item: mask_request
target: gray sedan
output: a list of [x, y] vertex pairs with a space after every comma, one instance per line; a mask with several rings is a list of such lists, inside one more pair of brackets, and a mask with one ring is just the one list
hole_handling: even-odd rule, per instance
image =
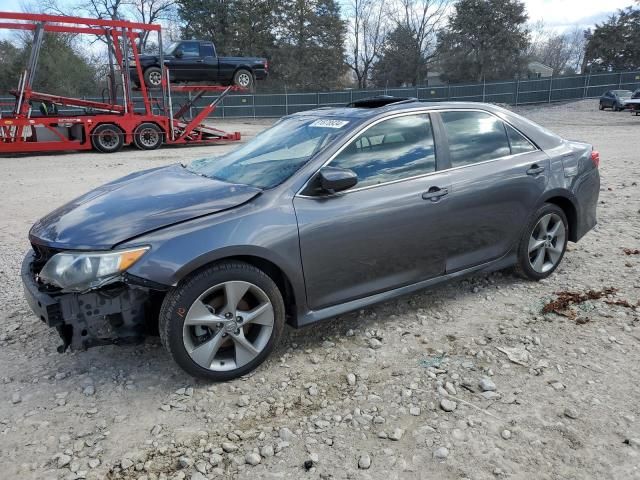
[[256, 137], [225, 156], [138, 172], [93, 190], [41, 218], [30, 230], [31, 250], [23, 261], [22, 274], [27, 301], [39, 318], [59, 331], [65, 347], [80, 349], [107, 343], [137, 341], [156, 330], [173, 359], [189, 374], [219, 381], [246, 374], [261, 364], [276, 345], [286, 323], [300, 327], [468, 274], [514, 267], [519, 274], [534, 281], [548, 277], [560, 265], [568, 241], [576, 242], [595, 226], [599, 186], [599, 154], [588, 144], [564, 139], [514, 113], [492, 105], [471, 103], [426, 103], [379, 97], [342, 108], [323, 108], [287, 116]]

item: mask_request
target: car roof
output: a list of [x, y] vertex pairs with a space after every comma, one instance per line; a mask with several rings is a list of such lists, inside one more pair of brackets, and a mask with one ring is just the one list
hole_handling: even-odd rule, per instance
[[[476, 102], [456, 102], [452, 101], [444, 102], [422, 102], [416, 99], [406, 99], [402, 98], [395, 102], [380, 106], [360, 106], [356, 103], [341, 107], [321, 107], [292, 114], [291, 116], [335, 117], [361, 119], [375, 117], [390, 113], [419, 110], [465, 109], [485, 110], [491, 112], [502, 111], [503, 109], [491, 104]], [[375, 104], [375, 98], [369, 100]]]
[[524, 134], [540, 148], [544, 150], [556, 147], [563, 142], [562, 138], [537, 124], [509, 110], [493, 104], [474, 102], [423, 102], [413, 99], [406, 101], [408, 99], [400, 99], [396, 102], [390, 102], [383, 106], [370, 108], [343, 106], [345, 107], [321, 107], [292, 114], [287, 117], [298, 118], [302, 117], [319, 118], [333, 118], [348, 119], [353, 121], [353, 128], [376, 119], [386, 118], [389, 114], [416, 111], [423, 112], [443, 110], [481, 110], [495, 115], [506, 121]]

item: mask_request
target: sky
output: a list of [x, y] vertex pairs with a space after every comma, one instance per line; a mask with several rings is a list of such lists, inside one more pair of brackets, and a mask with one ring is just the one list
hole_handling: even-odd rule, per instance
[[[542, 20], [548, 27], [561, 31], [575, 27], [586, 28], [603, 21], [612, 13], [617, 10], [633, 4], [633, 0], [524, 0], [531, 22]], [[21, 11], [21, 5], [25, 0], [0, 0], [0, 11]], [[78, 0], [60, 0], [61, 4], [67, 3], [75, 4]]]

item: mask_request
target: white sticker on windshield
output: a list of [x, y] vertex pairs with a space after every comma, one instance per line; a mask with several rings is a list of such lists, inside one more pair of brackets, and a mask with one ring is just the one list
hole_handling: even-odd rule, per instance
[[337, 129], [341, 128], [349, 123], [349, 121], [339, 120], [321, 119], [323, 120], [316, 120], [308, 126], [315, 127], [333, 128]]

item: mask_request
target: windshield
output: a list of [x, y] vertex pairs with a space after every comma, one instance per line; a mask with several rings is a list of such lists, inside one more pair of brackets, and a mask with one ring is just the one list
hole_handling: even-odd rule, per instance
[[180, 42], [172, 42], [171, 44], [164, 49], [164, 55], [172, 55], [174, 51], [179, 43]]
[[631, 91], [627, 90], [616, 90], [612, 92], [617, 96], [622, 98], [626, 98], [631, 97], [632, 93]]
[[350, 121], [338, 119], [321, 119], [302, 116], [283, 119], [248, 142], [223, 157], [196, 160], [187, 167], [192, 172], [229, 183], [244, 184], [266, 189], [274, 187], [287, 179], [345, 130]]

